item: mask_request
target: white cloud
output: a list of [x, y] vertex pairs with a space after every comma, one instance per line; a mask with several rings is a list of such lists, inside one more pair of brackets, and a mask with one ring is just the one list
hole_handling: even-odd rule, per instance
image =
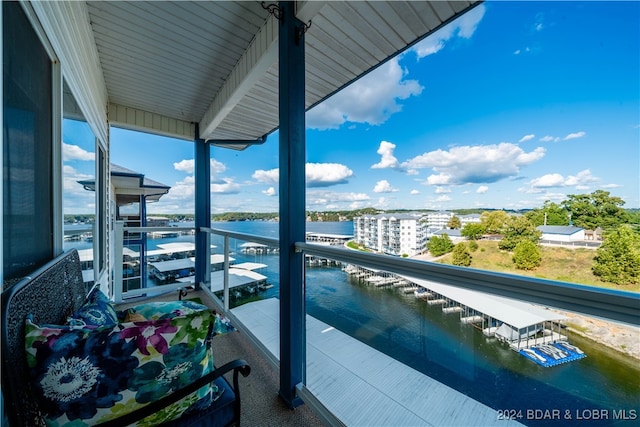
[[330, 205], [334, 209], [343, 208], [356, 209], [365, 206], [365, 202], [369, 202], [370, 198], [366, 193], [359, 193], [349, 192], [345, 193], [322, 190], [311, 190], [307, 192], [306, 201], [308, 207], [327, 209]]
[[569, 140], [584, 137], [586, 134], [586, 132], [582, 131], [579, 132], [571, 133], [567, 135], [567, 136], [563, 138], [565, 140]]
[[274, 187], [270, 187], [266, 190], [265, 190], [261, 192], [267, 196], [276, 196], [277, 194], [277, 192]]
[[597, 177], [594, 177], [589, 169], [578, 172], [575, 176], [568, 175], [566, 178], [562, 175], [558, 173], [547, 174], [529, 181], [530, 186], [534, 189], [571, 186], [574, 186], [578, 189], [587, 189], [589, 188], [588, 184], [595, 182], [599, 180]]
[[195, 170], [195, 163], [194, 159], [184, 159], [179, 162], [173, 163], [173, 166], [175, 170], [185, 172], [189, 174], [193, 174]]
[[270, 184], [268, 183], [277, 184], [279, 181], [279, 168], [268, 170], [257, 170], [252, 174], [252, 178], [256, 180], [261, 183], [265, 183]]
[[509, 177], [518, 176], [520, 168], [541, 159], [545, 154], [545, 148], [539, 147], [530, 152], [526, 152], [517, 145], [510, 143], [500, 143], [500, 144], [480, 146], [464, 146], [454, 147], [447, 151], [440, 149], [422, 154], [402, 163], [402, 167], [417, 169], [424, 168], [431, 168], [435, 173], [429, 176], [426, 181], [426, 185], [459, 185], [467, 183], [493, 183]]
[[486, 186], [479, 186], [477, 190], [476, 189], [476, 193], [481, 194], [483, 194], [487, 192], [489, 188]]
[[524, 53], [528, 53], [531, 52], [531, 48], [529, 47], [527, 47], [523, 49], [518, 49], [515, 51], [514, 52], [515, 55], [519, 55], [524, 52]]
[[541, 138], [540, 139], [541, 142], [555, 142], [559, 141], [559, 138], [557, 137], [553, 137], [548, 135]]
[[95, 153], [89, 152], [78, 146], [69, 144], [62, 142], [62, 149], [63, 161], [79, 160], [86, 161], [95, 161]]
[[414, 189], [410, 191], [411, 196], [412, 195], [416, 195], [420, 194], [420, 191], [415, 189]]
[[450, 197], [446, 195], [442, 195], [436, 198], [437, 203], [438, 202], [447, 202], [452, 200], [451, 197]]
[[438, 186], [437, 188], [436, 186], [435, 193], [438, 194], [451, 193], [451, 189], [450, 189], [446, 187], [442, 187]]
[[[188, 174], [193, 174], [195, 171], [195, 159], [185, 159], [178, 162], [172, 164], [175, 170], [184, 172]], [[212, 158], [210, 161], [210, 167], [211, 175], [213, 175], [224, 172], [226, 170], [226, 166], [222, 163]]]
[[542, 176], [538, 178], [533, 179], [530, 183], [532, 187], [537, 188], [551, 187], [555, 187], [564, 185], [564, 177], [560, 174], [554, 173], [552, 174], [547, 174]]
[[240, 192], [241, 186], [233, 181], [233, 179], [229, 178], [222, 178], [220, 182], [215, 182], [210, 184], [210, 189], [211, 193], [220, 194], [236, 194]]
[[594, 177], [589, 169], [584, 170], [579, 172], [574, 176], [568, 176], [566, 180], [565, 185], [569, 186], [573, 186], [584, 185], [595, 182], [599, 180], [597, 177]]
[[578, 132], [570, 133], [563, 138], [559, 138], [561, 137], [547, 135], [539, 139], [539, 141], [544, 142], [553, 142], [564, 141], [585, 137], [587, 132], [581, 131]]
[[[347, 183], [349, 178], [353, 176], [353, 171], [346, 166], [341, 164], [331, 163], [307, 163], [305, 172], [306, 176], [306, 183], [308, 188], [319, 187], [326, 187], [339, 184]], [[274, 184], [279, 183], [279, 168], [268, 170], [256, 170], [251, 177], [261, 183]]]
[[306, 163], [306, 177], [307, 187], [325, 187], [348, 182], [348, 178], [353, 177], [353, 171], [344, 165], [333, 163]]
[[397, 192], [398, 190], [399, 189], [393, 187], [387, 180], [382, 180], [377, 182], [373, 190], [376, 193], [384, 193]]
[[86, 190], [78, 181], [93, 180], [94, 175], [80, 173], [74, 168], [68, 165], [63, 165], [63, 195], [64, 199], [63, 204], [64, 214], [79, 213], [95, 213], [95, 192]]
[[390, 142], [385, 141], [381, 141], [380, 145], [377, 151], [377, 153], [381, 155], [381, 161], [371, 166], [372, 169], [383, 169], [387, 168], [394, 169], [399, 169], [399, 163], [397, 159], [394, 155], [394, 151], [396, 147], [396, 145]]
[[376, 125], [382, 124], [393, 114], [401, 111], [402, 107], [397, 101], [418, 95], [424, 90], [417, 80], [404, 80], [407, 73], [399, 64], [397, 57], [390, 60], [381, 66], [340, 91], [327, 100], [310, 110], [306, 116], [307, 127], [321, 130], [328, 129], [336, 129], [346, 122], [365, 123]]
[[533, 134], [529, 134], [524, 136], [517, 142], [522, 143], [531, 140], [535, 138], [535, 135]]
[[412, 49], [416, 54], [419, 59], [438, 52], [446, 46], [447, 42], [457, 37], [468, 39], [473, 35], [485, 12], [485, 6], [481, 4], [454, 21], [440, 29], [420, 42], [415, 45]]

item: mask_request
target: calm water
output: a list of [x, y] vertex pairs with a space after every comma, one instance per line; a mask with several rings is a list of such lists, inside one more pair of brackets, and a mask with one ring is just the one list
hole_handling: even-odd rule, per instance
[[[472, 326], [460, 324], [458, 314], [443, 314], [440, 308], [390, 290], [382, 290], [360, 284], [338, 268], [307, 268], [306, 301], [308, 314], [348, 334], [406, 364], [498, 410], [512, 411], [522, 423], [532, 425], [582, 424], [593, 425], [640, 425], [640, 368], [637, 363], [606, 348], [576, 336], [570, 336], [570, 341], [583, 349], [588, 356], [581, 360], [550, 368], [539, 366], [484, 335]], [[261, 270], [275, 286], [261, 294], [265, 298], [278, 296], [278, 255], [245, 255], [236, 250], [242, 242], [231, 241], [236, 262], [250, 261], [266, 263], [268, 268]], [[214, 222], [211, 227], [269, 237], [278, 238], [278, 222]], [[341, 234], [353, 234], [352, 222], [333, 223], [307, 223], [307, 231]], [[192, 239], [191, 235], [153, 241], [157, 243]], [[214, 235], [211, 243], [222, 249], [222, 240]]]

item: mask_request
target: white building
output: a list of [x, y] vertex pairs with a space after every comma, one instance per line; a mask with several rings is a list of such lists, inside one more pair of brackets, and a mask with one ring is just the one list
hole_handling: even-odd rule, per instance
[[371, 250], [387, 254], [399, 256], [413, 256], [424, 252], [427, 241], [427, 225], [424, 214], [418, 213], [407, 213], [405, 214], [389, 214], [367, 215], [354, 218], [354, 240], [359, 244]]
[[455, 215], [453, 212], [445, 211], [438, 211], [436, 212], [430, 212], [426, 214], [426, 219], [427, 225], [431, 228], [437, 228], [439, 229], [446, 228], [448, 223]]
[[541, 240], [546, 240], [564, 242], [572, 242], [585, 240], [585, 231], [582, 227], [568, 226], [538, 226], [537, 229], [542, 232]]
[[461, 228], [464, 228], [465, 225], [471, 223], [478, 223], [478, 225], [481, 221], [481, 215], [479, 214], [470, 214], [466, 215], [459, 215], [458, 218], [460, 219], [461, 223]]

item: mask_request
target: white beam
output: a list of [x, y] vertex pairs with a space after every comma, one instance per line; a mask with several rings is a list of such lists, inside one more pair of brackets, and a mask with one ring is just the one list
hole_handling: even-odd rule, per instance
[[195, 125], [190, 122], [177, 119], [154, 113], [120, 105], [113, 103], [109, 103], [108, 114], [108, 118], [111, 125], [127, 129], [140, 131], [175, 138], [193, 141], [195, 137]]
[[[207, 139], [223, 121], [226, 117], [263, 76], [278, 60], [278, 21], [274, 16], [270, 16], [266, 21], [264, 26], [260, 29], [251, 43], [231, 73], [218, 94], [205, 113], [199, 124], [200, 132], [200, 138]], [[311, 20], [325, 4], [325, 1], [307, 1], [299, 3], [297, 17], [304, 22]]]

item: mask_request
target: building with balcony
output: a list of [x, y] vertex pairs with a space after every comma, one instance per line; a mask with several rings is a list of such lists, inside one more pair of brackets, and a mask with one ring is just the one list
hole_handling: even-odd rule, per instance
[[353, 219], [355, 242], [368, 249], [381, 253], [397, 256], [414, 256], [424, 252], [427, 241], [426, 225], [423, 214], [416, 213], [365, 215]]
[[[308, 254], [419, 278], [436, 279], [445, 284], [637, 325], [640, 305], [636, 294], [518, 276], [486, 272], [354, 251], [305, 242], [305, 111], [478, 5], [476, 1], [285, 2], [268, 6], [259, 2], [219, 2], [23, 1], [2, 3], [3, 35], [3, 167], [2, 264], [0, 281], [4, 290], [63, 252], [63, 201], [62, 124], [64, 119], [83, 120], [93, 134], [95, 171], [93, 250], [93, 281], [114, 303], [133, 302], [142, 295], [165, 297], [190, 285], [207, 304], [230, 317], [241, 333], [214, 344], [217, 364], [231, 354], [251, 360], [256, 372], [247, 379], [257, 393], [243, 403], [243, 411], [255, 413], [248, 425], [320, 425], [362, 425], [517, 424], [517, 420], [503, 418], [501, 411], [509, 407], [510, 390], [497, 389], [499, 372], [487, 371], [485, 362], [472, 356], [462, 372], [456, 354], [467, 343], [456, 343], [445, 330], [433, 344], [453, 349], [438, 361], [445, 373], [438, 379], [419, 372], [324, 323], [306, 313], [304, 257]], [[194, 277], [190, 282], [135, 289], [124, 287], [123, 257], [126, 233], [147, 233], [141, 222], [131, 225], [119, 220], [118, 199], [111, 190], [111, 129], [122, 128], [193, 142], [195, 165], [195, 239]], [[262, 143], [277, 130], [279, 152], [279, 238], [236, 233], [211, 229], [211, 147], [222, 147], [241, 151]], [[226, 268], [233, 238], [277, 248], [278, 294], [273, 298], [234, 308], [229, 307], [229, 278], [225, 271], [214, 279], [211, 270], [211, 236], [222, 236]], [[358, 218], [355, 238], [383, 253], [401, 254], [419, 250], [423, 235], [417, 220]], [[357, 318], [359, 331], [376, 336], [392, 336], [398, 325], [377, 326], [375, 318]], [[544, 394], [569, 392], [543, 383], [531, 374], [522, 383]], [[15, 426], [21, 402], [4, 398], [3, 411]], [[452, 215], [438, 212], [425, 224], [444, 227]], [[591, 408], [593, 396], [571, 395], [581, 408]], [[479, 383], [484, 393], [470, 398], [464, 388]], [[421, 324], [420, 340], [429, 335], [428, 325]], [[2, 396], [12, 395], [3, 381]], [[490, 390], [497, 400], [486, 400]], [[23, 321], [9, 326], [22, 329]], [[278, 421], [266, 420], [277, 413]]]

